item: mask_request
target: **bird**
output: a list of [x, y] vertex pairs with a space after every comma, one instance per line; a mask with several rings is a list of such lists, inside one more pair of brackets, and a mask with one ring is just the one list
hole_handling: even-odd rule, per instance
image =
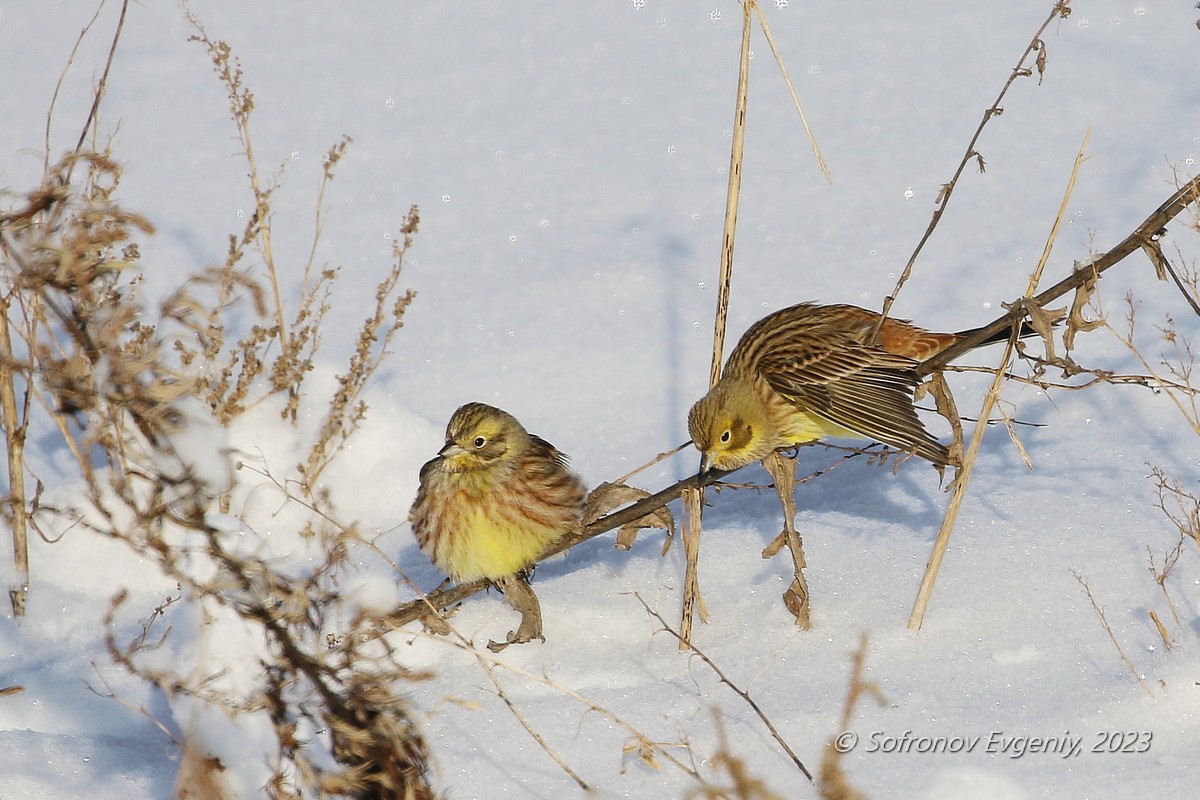
[[498, 408], [473, 401], [458, 408], [447, 423], [444, 446], [420, 471], [419, 488], [408, 518], [420, 549], [453, 581], [460, 583], [485, 579], [501, 590], [513, 608], [522, 614], [521, 626], [501, 643], [488, 643], [495, 653], [507, 646], [543, 638], [540, 605], [528, 582], [532, 569], [545, 551], [569, 533], [581, 530], [586, 501], [586, 486], [580, 477], [568, 468], [568, 457], [542, 438], [528, 432], [514, 416]]
[[974, 332], [933, 333], [902, 319], [885, 318], [876, 342], [873, 336], [881, 315], [873, 311], [845, 304], [827, 305], [803, 302], [769, 314], [747, 329], [728, 358], [717, 384], [689, 410], [688, 425], [692, 441], [701, 453], [701, 473], [713, 469], [733, 471], [789, 447], [830, 436], [873, 439], [925, 459], [941, 469], [952, 462], [950, 451], [927, 431], [915, 412], [913, 393], [919, 380], [916, 368], [922, 362]]

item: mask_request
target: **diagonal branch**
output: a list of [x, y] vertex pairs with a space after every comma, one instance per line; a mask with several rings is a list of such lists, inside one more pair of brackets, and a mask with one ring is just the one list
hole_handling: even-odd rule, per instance
[[639, 601], [647, 613], [659, 622], [663, 630], [678, 640], [682, 649], [689, 650], [702, 660], [717, 676], [720, 682], [723, 683], [746, 702], [764, 724], [772, 736], [804, 776], [811, 782], [814, 778], [805, 766], [747, 690], [741, 688], [726, 675], [709, 656], [668, 625], [663, 617], [648, 604], [638, 593], [634, 591], [633, 596]]
[[[1163, 228], [1191, 204], [1200, 198], [1200, 176], [1196, 176], [1185, 184], [1142, 222], [1133, 232], [1118, 244], [1088, 264], [1077, 268], [1071, 275], [1032, 298], [1029, 304], [1042, 307], [1094, 279], [1100, 274], [1160, 237]], [[955, 359], [1012, 325], [1015, 317], [1020, 314], [1020, 307], [1013, 310], [917, 366], [918, 375], [926, 375], [943, 368]]]

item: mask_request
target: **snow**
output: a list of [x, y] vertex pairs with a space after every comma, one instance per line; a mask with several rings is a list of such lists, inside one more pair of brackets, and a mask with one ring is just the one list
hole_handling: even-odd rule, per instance
[[[410, 203], [421, 206], [421, 224], [402, 281], [419, 293], [368, 396], [369, 417], [322, 479], [335, 507], [424, 588], [442, 579], [417, 549], [405, 520], [421, 464], [436, 452], [449, 414], [470, 399], [500, 405], [564, 451], [593, 487], [686, 440], [686, 409], [706, 389], [741, 22], [738, 3], [630, 2], [571, 6], [225, 2], [193, 5], [212, 38], [230, 42], [255, 97], [254, 144], [264, 169], [286, 165], [274, 207], [276, 256], [295, 285], [312, 242], [313, 205], [324, 153], [345, 133], [354, 138], [330, 188], [317, 262], [342, 266], [328, 334], [298, 431], [264, 404], [221, 433], [196, 425], [180, 435], [181, 462], [220, 484], [232, 459], [269, 473], [303, 457]], [[853, 651], [868, 633], [867, 674], [886, 702], [863, 701], [850, 723], [860, 742], [843, 762], [851, 781], [873, 798], [1190, 797], [1199, 725], [1198, 554], [1190, 542], [1167, 586], [1183, 619], [1176, 625], [1147, 569], [1177, 541], [1157, 502], [1149, 464], [1195, 488], [1196, 437], [1166, 397], [1134, 386], [1047, 392], [1011, 384], [1004, 397], [1033, 463], [1028, 471], [1001, 425], [989, 430], [922, 630], [905, 626], [947, 499], [932, 469], [908, 462], [895, 474], [857, 459], [797, 489], [813, 598], [813, 630], [798, 632], [779, 598], [790, 579], [787, 557], [759, 558], [781, 523], [771, 492], [709, 492], [699, 581], [712, 618], [693, 639], [736, 686], [748, 690], [810, 770], [839, 726]], [[728, 343], [767, 311], [808, 299], [880, 307], [929, 221], [936, 195], [1050, 4], [776, 4], [763, 7], [834, 178], [821, 178], [767, 44], [756, 29]], [[683, 797], [695, 782], [660, 756], [657, 771], [624, 750], [635, 728], [714, 780], [718, 716], [734, 754], [784, 798], [817, 796], [750, 709], [698, 658], [683, 654], [642, 602], [677, 627], [684, 566], [678, 545], [662, 558], [660, 536], [647, 531], [628, 554], [601, 536], [537, 570], [547, 641], [489, 654], [481, 646], [515, 626], [515, 615], [494, 592], [469, 599], [451, 621], [478, 651], [409, 628], [388, 637], [406, 664], [435, 674], [410, 689], [434, 757], [434, 784], [456, 798], [557, 798], [583, 795], [506, 708], [479, 659], [489, 663], [522, 716], [603, 797]], [[1173, 168], [1190, 178], [1200, 149], [1200, 39], [1192, 5], [1083, 0], [1045, 32], [1047, 74], [1015, 83], [978, 144], [988, 171], [969, 167], [893, 311], [934, 330], [985, 324], [1022, 291], [1042, 250], [1086, 130], [1092, 137], [1044, 285], [1125, 236], [1173, 191]], [[163, 729], [194, 732], [223, 754], [245, 797], [259, 794], [268, 731], [165, 696], [111, 663], [101, 623], [117, 590], [143, 618], [174, 588], [151, 562], [77, 527], [56, 543], [33, 540], [28, 616], [0, 619], [0, 685], [25, 689], [0, 698], [0, 798], [169, 797], [180, 756]], [[151, 297], [222, 256], [253, 205], [223, 91], [175, 3], [132, 4], [101, 114], [125, 173], [118, 197], [159, 229], [141, 249]], [[46, 110], [72, 45], [95, 11], [87, 3], [0, 3], [0, 62], [13, 77], [0, 97], [0, 185], [23, 192], [40, 177]], [[176, 666], [225, 664], [230, 688], [252, 684], [261, 642], [215, 610], [179, 609], [165, 659]], [[300, 561], [314, 555], [296, 533], [303, 520], [270, 480], [241, 469], [235, 501], [246, 523], [228, 528], [244, 552]], [[1152, 328], [1169, 310], [1194, 342], [1200, 327], [1174, 291], [1136, 254], [1104, 277], [1101, 296], [1116, 323], [1127, 290], [1142, 301], [1139, 341], [1152, 364], [1167, 350]], [[49, 157], [73, 148], [120, 8], [110, 2], [77, 54], [57, 100]], [[348, 589], [348, 609], [385, 607], [409, 596], [384, 557], [362, 557]], [[1141, 371], [1126, 349], [1103, 331], [1079, 337], [1079, 362], [1124, 373]], [[994, 737], [1080, 737], [1081, 754], [988, 752]], [[981, 737], [971, 753], [872, 750], [872, 743], [904, 738]], [[70, 493], [69, 462], [48, 437], [31, 442], [30, 463]], [[695, 469], [693, 453], [662, 462], [633, 481], [655, 491]], [[986, 381], [960, 372], [949, 376], [961, 413], [977, 413]], [[1151, 734], [1147, 752], [1090, 752], [1111, 731]], [[1149, 692], [1131, 677], [1073, 572], [1083, 577]], [[1196, 241], [1182, 218], [1169, 228], [1164, 249], [1194, 258]], [[800, 474], [828, 466], [836, 456], [814, 447], [801, 454]], [[1162, 616], [1177, 645], [1168, 652], [1146, 613]], [[15, 579], [6, 553], [0, 579]], [[756, 466], [737, 479], [765, 480]]]

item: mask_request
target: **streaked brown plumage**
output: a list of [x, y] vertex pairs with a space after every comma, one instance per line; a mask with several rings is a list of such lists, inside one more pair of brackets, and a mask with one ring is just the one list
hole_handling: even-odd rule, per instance
[[932, 333], [903, 320], [888, 318], [883, 324], [877, 345], [870, 340], [880, 315], [856, 306], [803, 303], [769, 314], [747, 330], [727, 360], [720, 381], [689, 412], [689, 429], [694, 443], [702, 453], [702, 468], [738, 469], [783, 448], [829, 436], [847, 436], [872, 439], [915, 454], [941, 467], [949, 463], [949, 451], [923, 427], [914, 407], [913, 393], [918, 381], [916, 365], [971, 333]]
[[455, 412], [447, 425], [445, 446], [420, 471], [420, 486], [409, 516], [417, 542], [431, 561], [458, 583], [484, 578], [495, 583], [522, 615], [521, 628], [503, 644], [541, 638], [540, 607], [527, 582], [528, 571], [551, 544], [581, 526], [587, 492], [581, 479], [567, 468], [567, 457], [540, 437], [530, 434], [513, 416], [497, 408], [479, 403], [467, 403]]

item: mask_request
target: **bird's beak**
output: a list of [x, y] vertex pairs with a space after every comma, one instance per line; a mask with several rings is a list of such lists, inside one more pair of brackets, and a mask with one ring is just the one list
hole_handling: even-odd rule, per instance
[[456, 443], [451, 441], [446, 443], [444, 447], [439, 451], [438, 455], [444, 458], [458, 456], [465, 452], [463, 448]]
[[702, 452], [699, 469], [699, 474], [703, 475], [711, 469], [712, 465], [709, 456], [708, 452]]

